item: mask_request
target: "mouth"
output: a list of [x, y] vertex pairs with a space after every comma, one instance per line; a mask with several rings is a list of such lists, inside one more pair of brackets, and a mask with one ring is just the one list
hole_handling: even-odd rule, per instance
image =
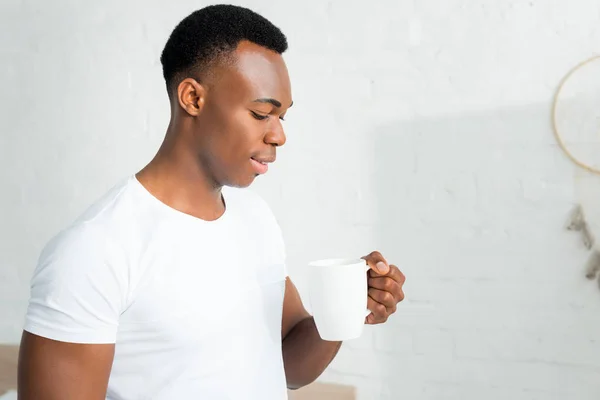
[[264, 174], [268, 171], [268, 163], [272, 162], [275, 160], [260, 159], [250, 158], [253, 168], [257, 174], [261, 175]]

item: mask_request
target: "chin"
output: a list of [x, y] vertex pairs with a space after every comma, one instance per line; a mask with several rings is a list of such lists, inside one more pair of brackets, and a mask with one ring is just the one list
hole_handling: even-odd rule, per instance
[[246, 188], [250, 186], [255, 180], [257, 176], [251, 176], [253, 177], [237, 179], [231, 181], [227, 183], [227, 186], [238, 188]]

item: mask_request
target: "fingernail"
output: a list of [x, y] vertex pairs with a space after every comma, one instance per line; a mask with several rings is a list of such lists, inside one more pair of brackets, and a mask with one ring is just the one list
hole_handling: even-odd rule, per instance
[[380, 273], [385, 274], [387, 269], [387, 267], [385, 263], [381, 261], [376, 264], [376, 268]]

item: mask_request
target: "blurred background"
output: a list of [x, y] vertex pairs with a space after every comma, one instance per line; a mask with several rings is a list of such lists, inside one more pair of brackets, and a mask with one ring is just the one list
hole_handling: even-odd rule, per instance
[[[571, 68], [600, 51], [600, 3], [596, 0], [476, 0], [282, 1], [251, 0], [232, 2], [260, 12], [283, 30], [291, 47], [284, 55], [291, 74], [294, 104], [286, 119], [288, 139], [272, 169], [252, 187], [268, 201], [280, 222], [286, 240], [290, 273], [303, 295], [307, 284], [303, 271], [307, 262], [317, 258], [362, 256], [377, 248], [406, 274], [406, 299], [386, 325], [368, 326], [362, 338], [347, 342], [320, 380], [356, 386], [359, 399], [547, 400], [556, 399], [592, 400], [600, 398], [600, 292], [597, 282], [585, 279], [585, 264], [592, 251], [584, 246], [580, 233], [565, 229], [572, 208], [581, 203], [600, 206], [599, 192], [581, 190], [599, 185], [600, 178], [575, 166], [556, 143], [551, 124], [552, 100], [560, 81]], [[1, 0], [0, 13], [0, 343], [18, 344], [29, 293], [29, 281], [43, 244], [120, 179], [139, 170], [156, 153], [169, 120], [169, 106], [158, 57], [172, 29], [184, 16], [210, 2], [144, 0], [86, 2], [71, 0]], [[596, 141], [600, 135], [600, 103], [583, 116], [566, 105], [559, 124], [565, 133], [584, 117]], [[565, 105], [598, 99], [580, 93], [597, 87], [582, 81], [565, 94]], [[570, 143], [600, 154], [594, 140], [579, 138]]]

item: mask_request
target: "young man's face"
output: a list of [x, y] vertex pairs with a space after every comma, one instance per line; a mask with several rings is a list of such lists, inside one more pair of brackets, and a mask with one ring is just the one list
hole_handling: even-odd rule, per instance
[[236, 62], [231, 65], [217, 67], [206, 92], [204, 104], [196, 120], [195, 129], [203, 134], [198, 139], [200, 161], [218, 184], [239, 187], [249, 186], [257, 176], [266, 172], [268, 163], [275, 161], [276, 147], [284, 145], [286, 139], [281, 120], [292, 103], [291, 86], [287, 68], [281, 55], [249, 42], [241, 42], [234, 54]]

